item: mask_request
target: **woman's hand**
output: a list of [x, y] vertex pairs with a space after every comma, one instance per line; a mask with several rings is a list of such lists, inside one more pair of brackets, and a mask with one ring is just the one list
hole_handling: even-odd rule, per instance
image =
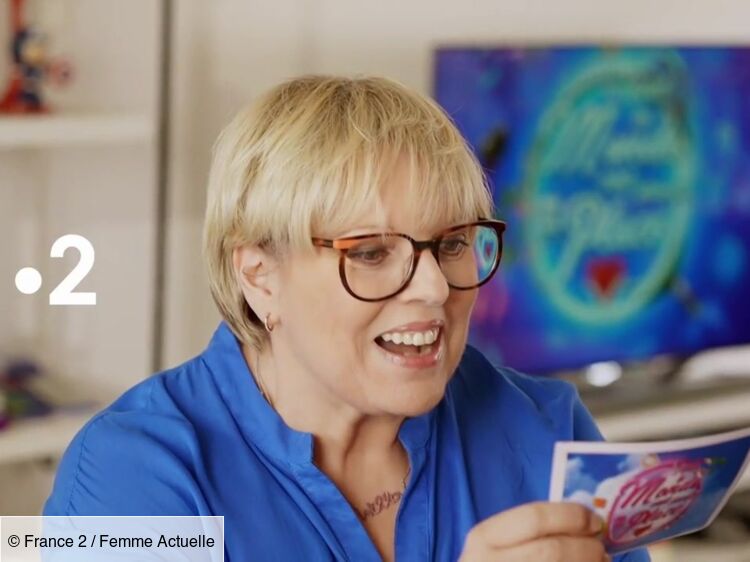
[[475, 525], [467, 535], [462, 554], [459, 562], [526, 562], [602, 562], [610, 560], [605, 551], [601, 540], [598, 536], [603, 527], [602, 519], [584, 506], [574, 503], [537, 502], [523, 505], [497, 514]]

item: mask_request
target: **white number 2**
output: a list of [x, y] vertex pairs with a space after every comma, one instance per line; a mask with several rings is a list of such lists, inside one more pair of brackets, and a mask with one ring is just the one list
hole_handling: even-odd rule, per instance
[[96, 292], [73, 292], [79, 283], [83, 280], [93, 267], [95, 260], [95, 250], [90, 241], [82, 236], [74, 234], [67, 234], [57, 239], [52, 246], [50, 255], [54, 258], [62, 258], [68, 248], [76, 248], [80, 254], [80, 259], [75, 267], [49, 295], [49, 305], [96, 305]]

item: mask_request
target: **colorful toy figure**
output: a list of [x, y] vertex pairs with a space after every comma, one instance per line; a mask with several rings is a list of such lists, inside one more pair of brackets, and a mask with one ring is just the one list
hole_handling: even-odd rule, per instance
[[7, 399], [3, 390], [0, 388], [0, 430], [4, 429], [8, 425], [10, 421], [10, 417], [8, 412], [7, 403]]
[[32, 361], [20, 359], [11, 361], [5, 366], [0, 368], [0, 428], [18, 419], [30, 417], [47, 415], [53, 410], [53, 406], [32, 388], [34, 380], [45, 375], [40, 366]]
[[42, 95], [42, 83], [48, 78], [57, 84], [63, 85], [71, 78], [71, 68], [67, 62], [59, 60], [50, 60], [47, 56], [46, 37], [25, 22], [23, 15], [24, 0], [10, 0], [12, 33], [11, 49], [12, 63], [10, 82], [0, 102], [0, 112], [9, 113], [37, 113], [49, 111], [49, 107], [45, 104]]

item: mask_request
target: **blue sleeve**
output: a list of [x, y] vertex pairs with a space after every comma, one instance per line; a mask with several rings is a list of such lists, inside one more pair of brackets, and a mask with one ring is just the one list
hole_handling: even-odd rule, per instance
[[[467, 345], [466, 370], [459, 382], [463, 385], [454, 389], [454, 395], [462, 398], [464, 408], [472, 407], [473, 417], [477, 417], [477, 404], [487, 403], [490, 410], [513, 412], [513, 418], [509, 418], [508, 425], [519, 419], [523, 420], [523, 429], [519, 433], [523, 442], [517, 446], [517, 450], [527, 451], [529, 436], [536, 437], [536, 453], [528, 455], [534, 459], [538, 458], [540, 446], [549, 451], [549, 461], [543, 469], [535, 459], [525, 465], [525, 473], [529, 481], [538, 482], [545, 491], [538, 494], [539, 500], [545, 497], [549, 483], [551, 464], [551, 451], [555, 441], [603, 441], [604, 439], [591, 414], [583, 403], [574, 385], [560, 379], [525, 375], [507, 367], [494, 366], [475, 348]], [[639, 549], [614, 557], [614, 562], [651, 562], [646, 549]], [[486, 396], [499, 396], [499, 402], [487, 401]]]
[[574, 437], [575, 441], [603, 441], [604, 438], [591, 414], [581, 400], [577, 391], [574, 391], [572, 400]]
[[94, 418], [76, 436], [66, 451], [59, 466], [52, 492], [43, 509], [43, 515], [126, 515], [130, 516], [171, 515], [202, 515], [205, 510], [205, 503], [191, 474], [189, 460], [191, 453], [184, 423], [179, 420], [135, 412], [106, 412]]

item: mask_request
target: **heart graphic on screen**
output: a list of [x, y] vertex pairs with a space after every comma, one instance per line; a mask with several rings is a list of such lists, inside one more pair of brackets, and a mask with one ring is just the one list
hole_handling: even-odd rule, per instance
[[626, 272], [626, 266], [625, 262], [622, 258], [612, 257], [596, 258], [589, 261], [587, 269], [587, 276], [591, 283], [597, 295], [601, 298], [611, 299], [615, 295], [616, 291], [624, 277]]

